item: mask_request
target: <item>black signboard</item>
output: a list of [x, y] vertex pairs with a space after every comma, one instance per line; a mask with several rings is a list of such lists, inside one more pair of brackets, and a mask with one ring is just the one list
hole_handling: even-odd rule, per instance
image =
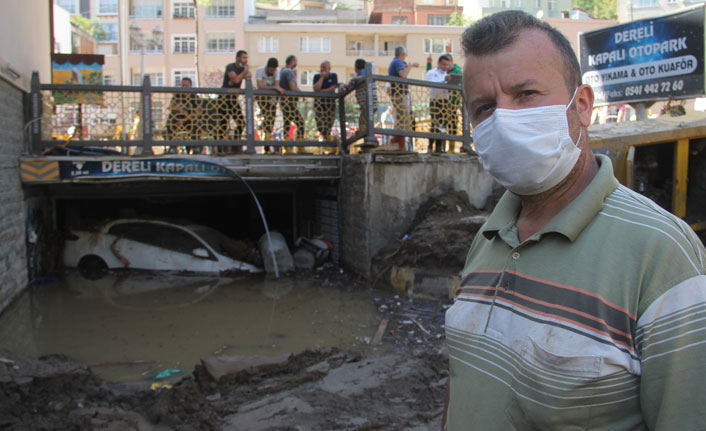
[[704, 5], [681, 12], [650, 19], [646, 19], [580, 34], [580, 59], [582, 71], [582, 82], [593, 87], [595, 95], [595, 104], [600, 104], [686, 98], [704, 94]]

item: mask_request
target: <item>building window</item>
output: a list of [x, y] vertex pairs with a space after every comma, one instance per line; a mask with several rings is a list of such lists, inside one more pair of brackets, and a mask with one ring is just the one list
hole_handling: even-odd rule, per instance
[[193, 86], [197, 86], [196, 77], [196, 73], [194, 69], [174, 69], [173, 72], [173, 86], [177, 87], [181, 87], [181, 80], [184, 78], [190, 78]]
[[379, 55], [390, 56], [394, 55], [394, 51], [397, 46], [401, 46], [403, 42], [397, 41], [383, 41], [383, 51]]
[[77, 14], [78, 12], [78, 1], [80, 0], [55, 0], [55, 4], [61, 7], [66, 10], [71, 14]]
[[542, 7], [542, 5], [541, 0], [535, 0], [534, 7], [536, 9], [541, 9]]
[[132, 18], [143, 19], [150, 19], [161, 18], [163, 15], [163, 9], [162, 0], [132, 0], [130, 4], [130, 15]]
[[110, 75], [103, 75], [103, 85], [116, 85], [116, 80], [114, 76]]
[[100, 39], [102, 41], [118, 41], [118, 23], [104, 23], [102, 25], [105, 32]]
[[[161, 42], [159, 44], [152, 40], [146, 40], [145, 53], [163, 53], [163, 45]], [[134, 53], [141, 51], [141, 46], [138, 42], [133, 39], [130, 39], [130, 51]]]
[[118, 13], [118, 0], [99, 0], [99, 7], [98, 14], [112, 14], [114, 15]]
[[450, 18], [450, 15], [443, 15], [432, 14], [428, 15], [428, 25], [445, 25], [449, 22]]
[[235, 33], [207, 33], [207, 52], [217, 53], [220, 52], [235, 52]]
[[307, 53], [330, 53], [330, 38], [326, 37], [300, 37], [300, 52]]
[[195, 18], [195, 11], [193, 3], [189, 2], [174, 2], [173, 5], [173, 18]]
[[524, 1], [522, 0], [515, 0], [515, 7], [518, 8], [524, 8]]
[[301, 86], [313, 86], [313, 79], [314, 75], [318, 72], [314, 71], [301, 71], [300, 74], [299, 78], [299, 82]]
[[235, 0], [211, 0], [209, 5], [206, 8], [206, 18], [235, 18]]
[[275, 53], [279, 52], [279, 39], [276, 37], [269, 36], [265, 36], [258, 39], [258, 52], [263, 53]]
[[[147, 73], [144, 75], [148, 75], [150, 79], [150, 86], [164, 86], [163, 73], [159, 73]], [[142, 78], [139, 72], [137, 73], [133, 73], [132, 78], [132, 85], [142, 85]]]
[[557, 10], [557, 4], [556, 0], [548, 0], [547, 5], [548, 10], [549, 12], [553, 12]]
[[392, 21], [390, 22], [394, 25], [404, 25], [408, 24], [408, 17], [406, 16], [392, 16]]
[[452, 39], [424, 39], [424, 53], [429, 54], [443, 54], [452, 52]]
[[190, 35], [188, 36], [173, 36], [173, 45], [172, 43], [174, 53], [191, 53], [195, 52], [196, 40], [195, 36]]
[[657, 6], [657, 0], [635, 0], [633, 4], [634, 7], [650, 7]]

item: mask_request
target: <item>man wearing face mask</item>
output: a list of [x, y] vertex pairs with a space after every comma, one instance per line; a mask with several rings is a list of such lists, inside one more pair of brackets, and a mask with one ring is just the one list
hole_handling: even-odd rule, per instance
[[446, 333], [450, 363], [449, 393], [444, 421], [447, 430], [706, 430], [706, 373], [701, 369], [706, 352], [706, 251], [692, 230], [681, 220], [616, 181], [609, 158], [592, 153], [587, 133], [593, 102], [593, 92], [589, 85], [582, 85], [579, 65], [568, 41], [556, 29], [521, 11], [505, 11], [482, 19], [466, 30], [461, 39], [466, 56], [463, 79], [465, 98], [474, 132], [474, 144], [485, 169], [508, 189], [472, 242], [454, 304], [446, 313]]

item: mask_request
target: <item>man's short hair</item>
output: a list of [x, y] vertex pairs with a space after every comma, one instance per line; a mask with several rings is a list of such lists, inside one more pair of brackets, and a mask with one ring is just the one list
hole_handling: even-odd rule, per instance
[[184, 81], [189, 81], [193, 86], [193, 83], [191, 79], [192, 78], [186, 77], [182, 77], [181, 79], [182, 83]]
[[516, 41], [521, 31], [526, 30], [537, 29], [545, 32], [557, 49], [564, 65], [564, 76], [566, 85], [570, 93], [581, 84], [581, 73], [580, 66], [571, 45], [564, 35], [550, 25], [522, 11], [516, 10], [510, 10], [496, 13], [485, 17], [473, 24], [463, 32], [461, 40], [465, 55], [481, 56], [495, 53], [509, 46]]
[[365, 69], [366, 61], [363, 59], [357, 59], [354, 64], [355, 69], [360, 70], [361, 70]]
[[406, 49], [405, 47], [400, 45], [400, 46], [395, 47], [395, 49], [394, 53], [395, 57], [398, 57], [404, 53], [406, 53]]
[[451, 61], [451, 60], [448, 55], [442, 55], [440, 56], [438, 61], [440, 62], [445, 60], [446, 61]]
[[295, 55], [291, 54], [290, 55], [286, 57], [285, 64], [286, 65], [288, 66], [296, 57]]
[[278, 66], [278, 62], [277, 58], [272, 57], [270, 58], [269, 58], [267, 62], [266, 67], [271, 68], [277, 68]]
[[242, 54], [246, 54], [248, 53], [244, 50], [238, 50], [236, 54], [236, 58], [240, 58]]

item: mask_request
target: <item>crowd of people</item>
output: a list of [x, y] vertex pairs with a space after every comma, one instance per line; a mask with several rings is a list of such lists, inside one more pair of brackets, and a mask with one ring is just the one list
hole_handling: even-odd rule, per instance
[[[274, 90], [278, 95], [256, 95], [255, 100], [259, 112], [256, 115], [256, 130], [257, 138], [264, 141], [279, 140], [283, 137], [298, 141], [305, 140], [306, 123], [299, 108], [299, 97], [290, 94], [285, 96], [286, 91], [302, 91], [298, 88], [296, 71], [299, 59], [294, 55], [289, 55], [281, 67], [278, 59], [274, 57], [268, 59], [266, 64], [255, 69], [253, 83], [257, 90]], [[372, 102], [374, 126], [385, 129], [401, 131], [414, 131], [416, 127], [408, 83], [390, 82], [385, 85], [390, 101], [378, 118], [378, 98], [376, 86], [373, 82]], [[366, 86], [358, 84], [365, 78], [366, 62], [363, 58], [354, 61], [354, 77], [347, 82], [341, 82], [328, 60], [321, 61], [319, 73], [313, 76], [313, 92], [318, 93], [336, 93], [355, 87], [355, 95], [360, 108], [357, 130], [367, 130], [369, 119]], [[200, 137], [198, 120], [206, 114], [195, 93], [176, 93], [170, 101], [165, 137], [170, 140], [192, 140]], [[209, 112], [209, 130], [215, 140], [240, 140], [245, 130], [245, 116], [236, 92], [219, 95]], [[456, 134], [461, 100], [460, 91], [434, 87], [429, 89], [429, 111], [430, 123], [429, 132], [437, 134]], [[337, 115], [335, 98], [318, 97], [314, 99], [313, 109], [316, 129], [322, 142], [332, 142], [331, 146], [336, 146], [333, 126]], [[450, 53], [439, 56], [436, 67], [432, 66], [432, 55], [427, 58], [426, 80], [436, 83], [460, 83], [461, 69], [454, 61]], [[226, 66], [221, 88], [241, 89], [246, 78], [253, 78], [248, 62], [248, 52], [241, 50], [236, 53], [235, 61]], [[390, 77], [407, 78], [411, 70], [419, 66], [417, 62], [407, 63], [407, 48], [398, 45], [387, 72]], [[398, 145], [400, 150], [411, 150], [411, 138], [382, 134], [382, 144]], [[446, 152], [446, 141], [437, 136], [429, 141], [428, 151]], [[240, 147], [218, 147], [217, 152], [238, 152]], [[182, 79], [181, 86], [188, 88], [194, 84], [189, 77]], [[282, 126], [275, 129], [278, 107], [281, 113]], [[457, 75], [459, 79], [454, 80], [452, 75]], [[269, 147], [265, 147], [266, 152], [272, 151]]]

